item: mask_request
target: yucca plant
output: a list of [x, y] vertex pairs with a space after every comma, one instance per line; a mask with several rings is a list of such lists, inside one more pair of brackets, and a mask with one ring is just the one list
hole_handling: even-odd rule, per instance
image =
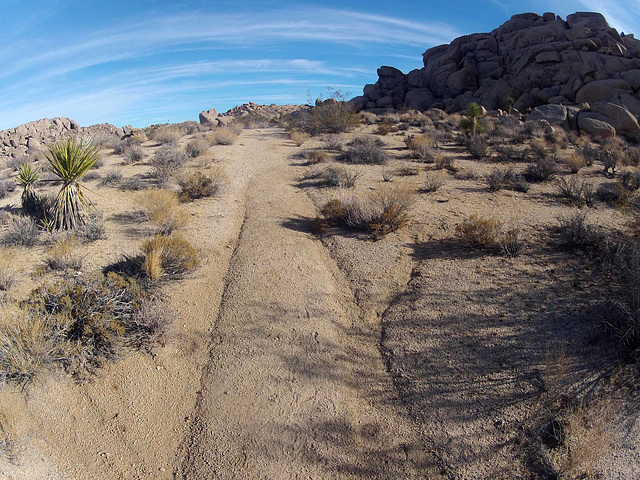
[[474, 135], [478, 133], [483, 133], [484, 129], [484, 125], [483, 125], [477, 121], [483, 114], [482, 108], [477, 102], [473, 102], [468, 105], [465, 113], [466, 117], [461, 120], [460, 124], [463, 129], [467, 131], [470, 135]]
[[49, 146], [46, 155], [51, 171], [62, 180], [63, 184], [57, 196], [53, 209], [54, 220], [57, 229], [71, 230], [76, 228], [84, 222], [84, 214], [87, 203], [82, 187], [79, 182], [99, 158], [99, 148], [91, 143], [80, 140], [68, 139]]
[[23, 211], [30, 215], [37, 215], [40, 203], [39, 198], [33, 187], [38, 182], [40, 175], [40, 168], [34, 168], [30, 163], [25, 163], [20, 166], [16, 175], [16, 180], [23, 188], [21, 199]]

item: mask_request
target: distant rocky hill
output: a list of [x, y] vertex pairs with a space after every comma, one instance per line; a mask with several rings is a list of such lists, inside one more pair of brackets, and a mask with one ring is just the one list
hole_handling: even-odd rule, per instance
[[107, 134], [123, 136], [123, 130], [110, 124], [100, 124], [87, 127], [82, 127], [75, 121], [68, 118], [57, 117], [52, 119], [46, 118], [24, 124], [17, 127], [0, 131], [0, 158], [17, 158], [42, 149], [47, 145], [68, 136], [81, 134], [91, 136], [98, 136]]
[[211, 109], [201, 112], [199, 116], [200, 123], [205, 126], [222, 126], [235, 121], [241, 121], [246, 119], [261, 120], [269, 122], [276, 122], [291, 114], [307, 108], [309, 106], [301, 105], [263, 105], [252, 102], [249, 102], [233, 108], [221, 114], [217, 113], [216, 109]]
[[[478, 102], [488, 110], [516, 108], [520, 113], [545, 104], [569, 105], [586, 103], [613, 103], [635, 116], [640, 115], [640, 42], [631, 34], [617, 33], [600, 13], [579, 12], [566, 17], [566, 21], [552, 13], [541, 15], [530, 13], [515, 15], [508, 21], [490, 33], [478, 33], [459, 37], [449, 44], [428, 49], [423, 55], [424, 67], [404, 74], [396, 68], [385, 66], [378, 69], [379, 81], [364, 87], [364, 94], [351, 100], [356, 110], [368, 110], [379, 113], [402, 108], [421, 110], [435, 107], [451, 112], [463, 110], [470, 102]], [[605, 121], [605, 113], [592, 111], [594, 120]]]

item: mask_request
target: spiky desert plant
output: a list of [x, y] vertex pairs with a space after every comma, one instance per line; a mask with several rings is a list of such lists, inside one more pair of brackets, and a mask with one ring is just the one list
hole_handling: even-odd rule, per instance
[[23, 188], [21, 199], [23, 210], [30, 215], [37, 213], [39, 202], [40, 204], [38, 197], [33, 188], [36, 183], [38, 182], [40, 174], [40, 168], [34, 168], [30, 163], [25, 163], [20, 166], [16, 175], [16, 180]]
[[483, 111], [481, 106], [477, 102], [473, 102], [468, 105], [465, 113], [466, 117], [461, 120], [461, 127], [469, 133], [470, 135], [474, 135], [478, 133], [483, 133], [484, 129], [484, 125], [478, 123], [478, 119], [483, 116]]
[[45, 155], [50, 165], [50, 170], [62, 180], [63, 184], [54, 204], [53, 210], [56, 229], [74, 230], [78, 225], [83, 223], [83, 215], [87, 202], [80, 181], [85, 174], [90, 170], [99, 158], [99, 149], [91, 143], [80, 140], [68, 139], [49, 146]]

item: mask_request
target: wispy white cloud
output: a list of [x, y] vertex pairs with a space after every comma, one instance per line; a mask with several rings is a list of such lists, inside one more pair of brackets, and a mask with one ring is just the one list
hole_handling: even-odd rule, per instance
[[602, 13], [608, 21], [610, 25], [619, 31], [623, 31], [627, 33], [640, 33], [636, 31], [638, 27], [638, 22], [637, 20], [640, 15], [640, 0], [634, 0], [615, 1], [601, 0], [580, 0], [580, 4], [588, 11], [592, 11]]

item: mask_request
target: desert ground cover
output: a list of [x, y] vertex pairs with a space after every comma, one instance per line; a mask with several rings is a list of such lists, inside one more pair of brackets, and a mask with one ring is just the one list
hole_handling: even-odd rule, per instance
[[[149, 127], [146, 137], [102, 146], [101, 159], [81, 183], [100, 218], [76, 235], [19, 226], [22, 186], [3, 197], [2, 275], [10, 275], [2, 302], [3, 383], [0, 389], [0, 472], [8, 478], [592, 478], [631, 478], [639, 469], [636, 384], [639, 330], [635, 318], [636, 192], [640, 183], [638, 147], [620, 139], [599, 141], [510, 116], [448, 115], [438, 110], [380, 116], [347, 114], [330, 102], [295, 118], [290, 125], [250, 125], [209, 129], [181, 126]], [[42, 357], [42, 330], [15, 333], [16, 322], [35, 324], [25, 313], [51, 284], [77, 285], [99, 272], [117, 272], [123, 282], [133, 280], [156, 310], [142, 310], [135, 319], [163, 319], [144, 329], [116, 324], [110, 353], [89, 357], [64, 349]], [[61, 184], [42, 180], [33, 186], [39, 195], [58, 192]], [[25, 355], [17, 365], [5, 361], [16, 349]], [[14, 165], [1, 171], [7, 182], [15, 177]], [[61, 327], [55, 336], [68, 343], [68, 331]]]

